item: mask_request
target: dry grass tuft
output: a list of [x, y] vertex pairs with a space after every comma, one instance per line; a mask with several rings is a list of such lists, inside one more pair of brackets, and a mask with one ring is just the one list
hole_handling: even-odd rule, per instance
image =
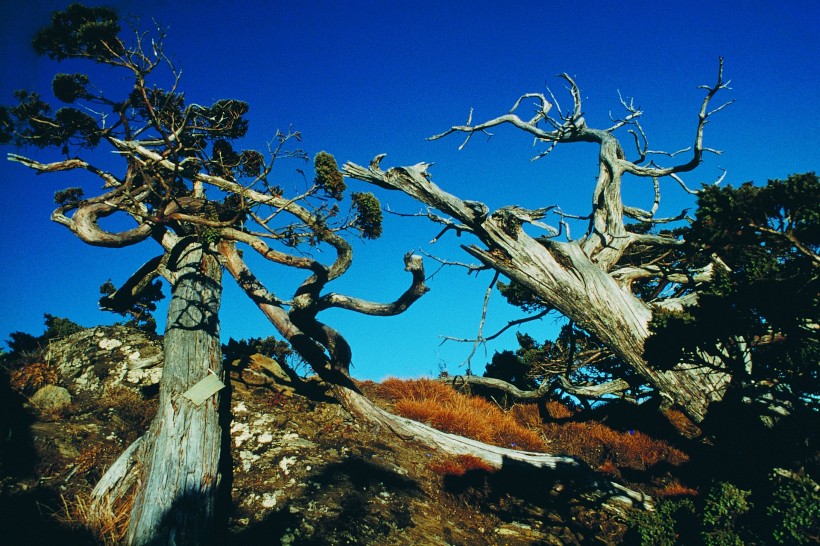
[[689, 438], [694, 438], [699, 437], [702, 433], [699, 427], [682, 412], [675, 409], [667, 409], [663, 414], [672, 426], [683, 436]]
[[547, 451], [547, 442], [555, 450], [580, 458], [603, 473], [618, 477], [623, 469], [645, 471], [661, 463], [678, 466], [688, 460], [687, 454], [665, 442], [638, 431], [621, 432], [596, 421], [582, 422], [574, 421], [575, 412], [560, 401], [551, 401], [546, 404], [546, 413], [554, 422], [543, 423], [536, 404], [517, 404], [505, 411], [483, 398], [462, 395], [446, 384], [431, 380], [408, 380], [389, 379], [378, 385], [370, 385], [376, 395], [391, 403], [395, 412], [405, 417], [423, 422], [443, 431], [468, 437], [490, 444], [524, 450]]
[[490, 473], [495, 471], [496, 469], [480, 458], [470, 455], [465, 454], [460, 456], [442, 458], [434, 460], [428, 465], [431, 470], [436, 473], [445, 476], [462, 476], [468, 472], [477, 470]]
[[509, 408], [508, 413], [519, 423], [523, 426], [531, 430], [541, 430], [543, 422], [537, 404], [515, 404]]
[[120, 448], [111, 443], [92, 443], [83, 449], [75, 460], [74, 473], [79, 476], [84, 476], [88, 482], [96, 482], [101, 478], [103, 470], [115, 461], [121, 451]]
[[422, 422], [445, 432], [461, 435], [489, 444], [521, 450], [543, 451], [547, 446], [539, 434], [518, 422], [512, 414], [505, 411], [483, 398], [459, 394], [448, 385], [431, 380], [416, 380], [406, 381], [389, 378], [380, 385], [379, 394], [394, 403], [394, 409], [399, 415]]
[[682, 484], [677, 480], [675, 479], [656, 491], [655, 494], [657, 497], [664, 498], [680, 497], [684, 496], [693, 497], [698, 495], [698, 491]]
[[114, 409], [119, 417], [129, 425], [139, 432], [144, 431], [150, 424], [156, 414], [157, 406], [156, 401], [148, 400], [144, 399], [140, 394], [132, 389], [122, 386], [115, 386], [106, 390], [100, 400], [100, 404], [104, 407]]
[[615, 464], [611, 460], [607, 459], [598, 469], [599, 472], [609, 475], [613, 477], [620, 478], [621, 474], [619, 470]]
[[548, 401], [546, 405], [547, 412], [552, 419], [557, 420], [569, 419], [569, 418], [573, 417], [574, 413], [572, 410], [563, 403], [558, 401]]
[[63, 509], [56, 517], [65, 525], [71, 528], [84, 530], [90, 532], [99, 544], [110, 546], [122, 544], [126, 533], [133, 503], [133, 494], [114, 504], [107, 498], [95, 506], [89, 493], [78, 494], [71, 502], [63, 496]]
[[570, 454], [583, 459], [592, 465], [600, 467], [608, 461], [617, 467], [643, 471], [661, 462], [677, 466], [687, 461], [688, 457], [685, 453], [671, 446], [667, 443], [653, 438], [639, 431], [620, 432], [597, 422], [570, 422], [561, 424], [550, 423], [544, 425], [546, 436], [559, 445]]
[[15, 390], [22, 393], [30, 394], [35, 392], [44, 386], [57, 384], [58, 378], [57, 372], [54, 368], [43, 362], [35, 362], [23, 366], [11, 372], [9, 380], [10, 386]]

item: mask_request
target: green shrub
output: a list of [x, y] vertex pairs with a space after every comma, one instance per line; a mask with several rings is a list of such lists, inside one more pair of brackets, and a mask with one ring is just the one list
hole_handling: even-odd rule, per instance
[[776, 544], [802, 545], [816, 542], [820, 536], [820, 495], [811, 479], [783, 479], [779, 485], [774, 490], [771, 504], [766, 508], [767, 515], [771, 518], [772, 536]]
[[752, 506], [748, 499], [751, 492], [740, 489], [730, 483], [720, 482], [710, 489], [705, 499], [702, 516], [703, 528], [701, 535], [705, 546], [744, 546], [744, 542], [739, 533], [738, 519], [751, 510]]
[[681, 534], [692, 527], [688, 526], [695, 514], [695, 504], [689, 499], [674, 501], [662, 501], [656, 504], [655, 511], [642, 511], [633, 513], [629, 522], [634, 538], [629, 543], [636, 541], [640, 546], [672, 546], [683, 543]]

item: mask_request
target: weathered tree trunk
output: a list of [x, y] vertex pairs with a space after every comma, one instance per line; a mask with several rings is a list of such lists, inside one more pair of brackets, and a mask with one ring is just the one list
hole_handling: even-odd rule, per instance
[[532, 212], [516, 207], [505, 207], [490, 214], [487, 205], [474, 201], [466, 201], [446, 192], [432, 182], [425, 163], [383, 171], [379, 166], [382, 156], [377, 156], [368, 169], [349, 162], [342, 168], [347, 176], [387, 189], [401, 191], [428, 205], [448, 214], [460, 222], [456, 229], [472, 232], [487, 248], [472, 245], [462, 247], [487, 266], [520, 283], [577, 324], [597, 337], [663, 395], [680, 406], [690, 417], [699, 422], [703, 420], [711, 403], [721, 399], [731, 378], [726, 372], [701, 365], [680, 364], [672, 370], [656, 370], [647, 363], [643, 356], [644, 344], [650, 333], [651, 307], [620, 285], [600, 262], [596, 262], [578, 242], [562, 242], [533, 238], [521, 228]]
[[489, 266], [530, 289], [580, 326], [595, 335], [663, 395], [683, 409], [696, 423], [705, 419], [710, 403], [721, 400], [731, 378], [725, 371], [700, 364], [681, 363], [670, 370], [658, 370], [650, 366], [643, 357], [644, 343], [650, 334], [649, 325], [652, 315], [652, 309], [631, 293], [625, 290], [605, 271], [596, 266], [584, 252], [579, 244], [559, 242], [540, 242], [530, 237], [522, 230], [512, 231], [504, 229], [503, 219], [494, 214], [481, 224], [477, 232], [495, 251], [486, 251], [475, 246], [465, 247], [467, 251]]
[[182, 394], [212, 373], [222, 380], [223, 373], [219, 336], [218, 313], [221, 297], [221, 268], [216, 258], [205, 250], [202, 244], [191, 239], [183, 239], [173, 250], [169, 268], [175, 274], [164, 341], [165, 359], [160, 389], [159, 411], [145, 438], [137, 456], [143, 465], [125, 542], [133, 545], [156, 544], [203, 544], [213, 540], [213, 522], [220, 479], [219, 466], [223, 438], [219, 415], [220, 393], [213, 394], [198, 406]]

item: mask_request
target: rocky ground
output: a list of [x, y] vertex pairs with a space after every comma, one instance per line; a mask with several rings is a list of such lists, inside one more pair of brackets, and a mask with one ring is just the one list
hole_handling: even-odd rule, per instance
[[[561, 486], [542, 481], [536, 476], [496, 476], [475, 470], [462, 476], [441, 474], [441, 457], [390, 433], [355, 421], [315, 380], [304, 381], [266, 357], [256, 356], [232, 371], [230, 444], [233, 469], [228, 543], [242, 544], [325, 545], [348, 544], [397, 545], [462, 545], [608, 544], [618, 540], [625, 526], [603, 512], [575, 501], [561, 492]], [[52, 343], [43, 363], [34, 363], [9, 376], [2, 386], [2, 475], [0, 485], [0, 542], [7, 544], [53, 544], [57, 536], [61, 544], [90, 544], [96, 539], [82, 528], [78, 507], [106, 467], [147, 428], [153, 415], [161, 368], [161, 343], [123, 326], [93, 328]]]

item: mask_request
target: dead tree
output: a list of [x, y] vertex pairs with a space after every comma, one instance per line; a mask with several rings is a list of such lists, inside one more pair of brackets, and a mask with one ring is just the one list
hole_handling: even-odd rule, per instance
[[[664, 256], [684, 243], [673, 236], [630, 228], [630, 223], [649, 227], [684, 217], [662, 218], [655, 217], [660, 199], [659, 180], [672, 179], [690, 192], [679, 175], [697, 168], [705, 153], [720, 153], [703, 145], [704, 129], [709, 118], [730, 103], [712, 108], [713, 97], [727, 88], [721, 60], [715, 84], [701, 87], [707, 91], [696, 117], [694, 141], [690, 148], [672, 153], [653, 151], [639, 122], [642, 112], [631, 103], [621, 99], [626, 114], [603, 130], [589, 127], [584, 117], [580, 89], [567, 73], [560, 76], [568, 84], [573, 106], [566, 112], [552, 110], [557, 99], [533, 92], [520, 97], [508, 113], [482, 123], [468, 122], [430, 138], [437, 139], [456, 133], [466, 133], [465, 145], [473, 135], [503, 125], [510, 125], [547, 145], [542, 157], [561, 144], [592, 143], [598, 146], [598, 177], [591, 196], [592, 208], [586, 233], [578, 240], [559, 240], [563, 219], [559, 215], [559, 227], [550, 226], [541, 221], [556, 210], [552, 206], [530, 211], [514, 205], [491, 211], [484, 203], [464, 200], [445, 191], [433, 182], [426, 163], [383, 170], [380, 166], [385, 155], [378, 155], [367, 168], [348, 162], [343, 169], [346, 175], [384, 189], [400, 191], [449, 216], [428, 215], [448, 228], [473, 234], [480, 243], [462, 246], [471, 256], [532, 292], [546, 306], [558, 311], [598, 339], [664, 397], [678, 405], [697, 422], [703, 420], [711, 403], [720, 400], [731, 378], [724, 367], [696, 362], [681, 362], [672, 369], [658, 369], [644, 359], [644, 344], [650, 334], [649, 323], [657, 309], [674, 310], [696, 302], [699, 283], [708, 282], [714, 268], [723, 266], [719, 261], [697, 269], [664, 262]], [[626, 174], [651, 181], [655, 194], [653, 210], [643, 210], [624, 204], [621, 189]], [[630, 160], [616, 135], [619, 130], [627, 130], [636, 148]], [[651, 282], [658, 288], [650, 299], [637, 293], [634, 286]], [[663, 167], [650, 157], [676, 158], [689, 153], [687, 160]], [[535, 115], [523, 120], [517, 113], [524, 103], [535, 102]], [[521, 228], [528, 223], [545, 230], [543, 236], [534, 237]]]

